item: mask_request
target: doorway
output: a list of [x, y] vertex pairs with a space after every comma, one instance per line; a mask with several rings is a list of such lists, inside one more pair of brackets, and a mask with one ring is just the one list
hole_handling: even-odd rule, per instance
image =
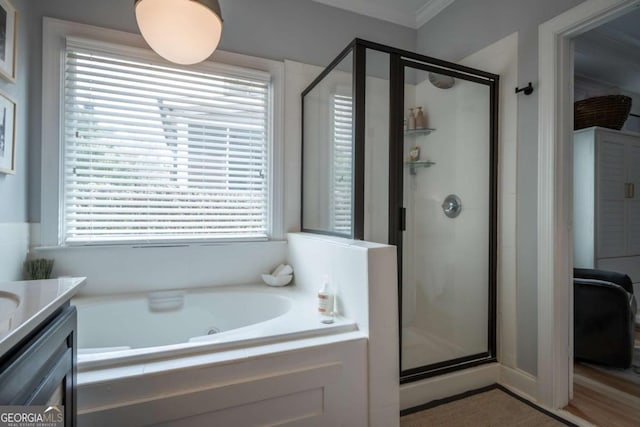
[[635, 185], [640, 186], [640, 83], [640, 60], [632, 54], [640, 43], [640, 10], [635, 10], [602, 24], [573, 38], [574, 133], [573, 142], [573, 247], [574, 337], [573, 396], [567, 410], [596, 424], [636, 425], [640, 420], [640, 334], [636, 325], [638, 291], [640, 287], [640, 234], [635, 232], [635, 225], [640, 219], [640, 193], [635, 194]]
[[564, 408], [572, 398], [574, 337], [573, 330], [574, 301], [573, 296], [573, 242], [572, 221], [573, 199], [573, 95], [573, 41], [577, 36], [638, 8], [640, 1], [616, 0], [603, 1], [587, 0], [582, 4], [540, 26], [539, 41], [540, 80], [539, 111], [538, 221], [538, 343], [538, 401], [552, 408]]

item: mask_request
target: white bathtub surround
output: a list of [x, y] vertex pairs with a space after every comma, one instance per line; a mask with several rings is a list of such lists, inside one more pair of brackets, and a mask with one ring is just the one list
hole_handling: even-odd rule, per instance
[[[263, 285], [217, 287], [205, 290], [184, 291], [184, 302], [172, 311], [151, 312], [149, 303], [157, 304], [161, 294], [79, 298], [73, 301], [78, 306], [79, 328], [78, 422], [82, 426], [105, 425], [141, 425], [167, 423], [174, 425], [258, 425], [271, 424], [367, 426], [367, 338], [350, 319], [336, 319], [332, 325], [322, 324], [311, 295], [296, 287], [272, 288]], [[180, 291], [164, 293], [173, 303], [179, 297]], [[219, 328], [219, 333], [206, 335], [212, 327]]]
[[29, 223], [0, 223], [0, 281], [10, 281], [21, 280], [23, 277], [23, 264], [27, 256], [29, 245]]
[[[399, 424], [397, 297], [395, 247], [301, 233], [289, 235], [289, 253], [277, 261], [288, 259], [296, 274], [293, 286], [272, 289], [264, 285], [232, 286], [141, 294], [77, 299], [79, 310], [79, 425], [107, 424], [236, 425], [292, 425], [393, 426]], [[331, 325], [321, 323], [325, 318], [317, 312], [318, 280], [327, 275], [337, 296], [339, 314]], [[270, 261], [265, 272], [279, 263]], [[146, 322], [151, 328], [137, 330]], [[207, 335], [214, 328], [220, 332]]]
[[[366, 336], [349, 319], [338, 319], [331, 325], [322, 324], [311, 296], [295, 287], [277, 288], [255, 285], [220, 287], [205, 290], [183, 291], [184, 303], [174, 310], [154, 312], [149, 309], [149, 303], [157, 304], [163, 293], [82, 298], [73, 301], [78, 307], [79, 329], [78, 421], [80, 425], [134, 425], [168, 423], [172, 425], [278, 425], [284, 423], [367, 426]], [[165, 292], [168, 299], [175, 302], [181, 291]], [[206, 335], [212, 327], [219, 329], [219, 333]]]
[[53, 276], [87, 276], [88, 280], [86, 288], [82, 290], [82, 295], [109, 295], [130, 292], [138, 292], [175, 289], [178, 285], [183, 288], [191, 288], [254, 283], [259, 283], [261, 274], [271, 271], [274, 266], [283, 262], [287, 255], [287, 244], [283, 241], [181, 245], [162, 247], [142, 247], [120, 246], [53, 248], [39, 248], [33, 251], [37, 256], [55, 259]]
[[106, 297], [74, 298], [73, 303], [78, 308], [78, 368], [81, 373], [109, 367], [144, 363], [203, 353], [213, 354], [276, 342], [289, 342], [293, 340], [358, 330], [354, 320], [338, 317], [330, 324], [322, 323], [323, 318], [317, 313], [313, 298], [296, 287], [272, 288], [261, 285], [227, 286], [184, 291], [159, 292], [139, 294], [124, 294]]
[[323, 277], [328, 275], [330, 284], [335, 292], [337, 309], [340, 314], [357, 322], [359, 328], [369, 339], [368, 362], [369, 392], [368, 396], [369, 418], [369, 425], [391, 427], [399, 424], [399, 404], [397, 290], [396, 252], [395, 247], [373, 243], [304, 233], [292, 233], [288, 235], [289, 241], [289, 261], [296, 273], [295, 282], [297, 286], [315, 294], [321, 286]]
[[216, 425], [222, 426], [287, 425], [367, 426], [366, 371], [366, 338], [360, 331], [342, 334], [298, 340], [292, 342], [260, 346], [151, 363], [140, 364], [81, 374], [78, 392], [79, 426], [114, 425], [152, 425], [159, 424], [177, 426]]

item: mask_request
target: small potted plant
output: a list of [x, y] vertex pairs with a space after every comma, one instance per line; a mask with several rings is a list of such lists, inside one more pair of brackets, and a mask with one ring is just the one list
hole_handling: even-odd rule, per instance
[[38, 259], [33, 259], [25, 261], [24, 266], [26, 278], [28, 280], [40, 280], [52, 278], [51, 277], [54, 261], [53, 259], [45, 259], [42, 258]]

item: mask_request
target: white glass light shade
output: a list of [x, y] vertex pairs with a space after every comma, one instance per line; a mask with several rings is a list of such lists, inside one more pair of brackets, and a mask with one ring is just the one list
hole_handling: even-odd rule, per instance
[[222, 28], [222, 22], [218, 0], [136, 0], [135, 5], [136, 19], [142, 35], [151, 48], [162, 57], [177, 64], [188, 65], [201, 62], [208, 58], [216, 48], [220, 40]]

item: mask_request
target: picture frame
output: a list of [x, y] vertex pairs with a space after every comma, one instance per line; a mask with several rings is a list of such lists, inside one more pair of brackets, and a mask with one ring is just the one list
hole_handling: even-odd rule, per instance
[[15, 8], [9, 0], [0, 0], [0, 77], [10, 82], [15, 82], [16, 76], [16, 56], [17, 34], [17, 13]]
[[16, 102], [3, 92], [0, 92], [0, 173], [5, 174], [15, 174], [15, 144], [16, 140], [15, 136], [16, 126]]

